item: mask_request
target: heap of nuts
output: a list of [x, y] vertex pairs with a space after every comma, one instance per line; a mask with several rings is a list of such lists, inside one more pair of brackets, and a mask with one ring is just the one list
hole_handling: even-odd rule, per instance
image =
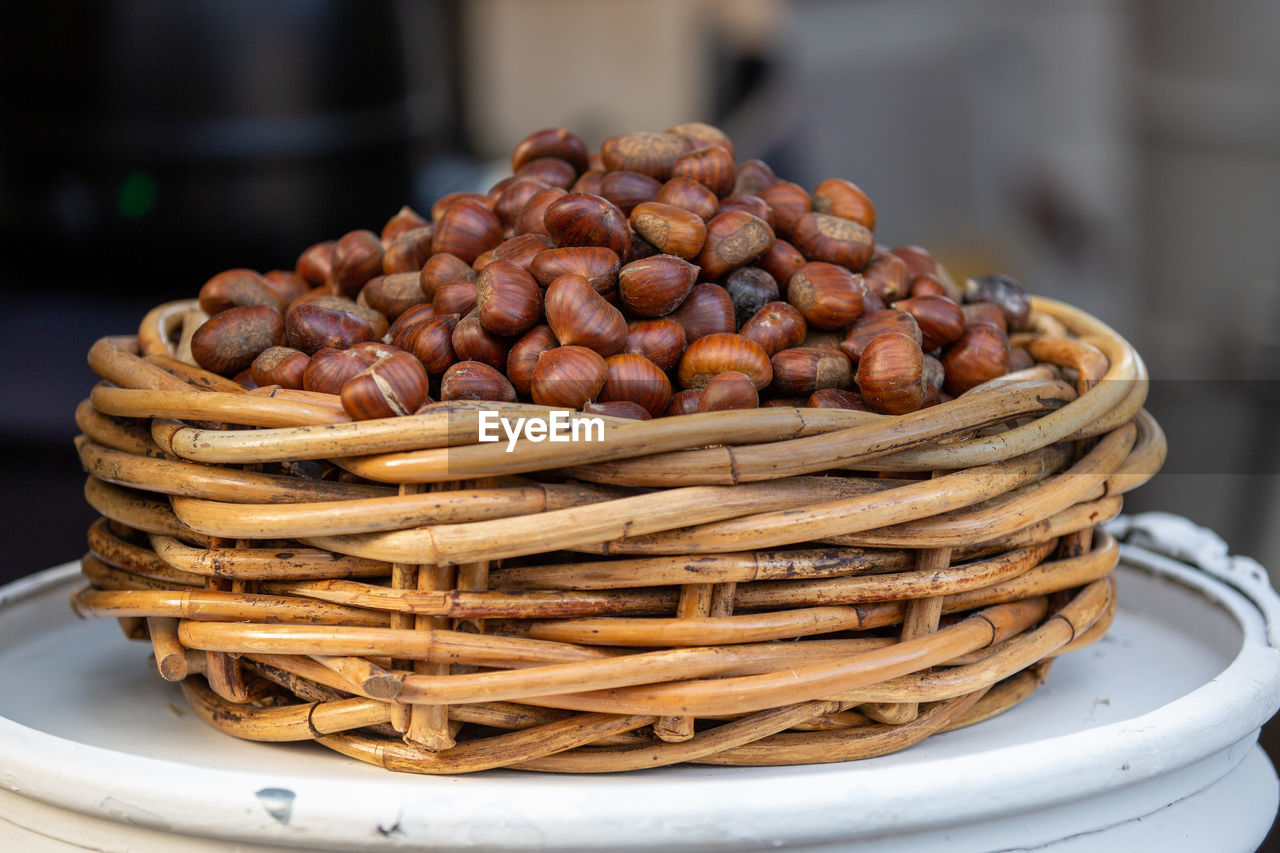
[[1004, 275], [969, 279], [962, 291], [927, 251], [914, 245], [890, 249], [875, 243], [876, 210], [867, 196], [849, 180], [825, 179], [811, 191], [779, 178], [759, 159], [736, 163], [733, 143], [719, 129], [692, 122], [658, 133], [625, 133], [607, 139], [597, 154], [564, 128], [538, 131], [517, 144], [511, 174], [483, 194], [459, 192], [438, 199], [426, 217], [405, 206], [377, 233], [360, 229], [303, 250], [293, 271], [228, 270], [211, 278], [199, 292], [200, 308], [210, 316], [191, 336], [192, 356], [200, 366], [250, 388], [271, 385], [337, 395], [353, 420], [403, 415], [439, 400], [524, 401], [634, 419], [771, 405], [850, 408], [898, 415], [931, 406], [1031, 362], [1025, 350], [1011, 348], [1006, 333], [1026, 327], [1031, 306], [1020, 284]]

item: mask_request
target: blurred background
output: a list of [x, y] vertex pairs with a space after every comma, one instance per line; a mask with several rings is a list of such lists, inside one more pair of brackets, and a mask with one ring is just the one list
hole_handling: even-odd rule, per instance
[[162, 300], [191, 297], [209, 276], [227, 267], [290, 268], [302, 247], [356, 228], [377, 228], [405, 202], [422, 211], [446, 191], [486, 188], [506, 173], [513, 144], [535, 129], [564, 124], [594, 144], [614, 133], [706, 119], [730, 132], [741, 158], [763, 157], [785, 178], [810, 186], [826, 176], [846, 177], [861, 185], [878, 205], [881, 243], [922, 243], [957, 273], [1008, 271], [1036, 292], [1072, 301], [1106, 320], [1138, 345], [1155, 379], [1150, 406], [1171, 436], [1166, 472], [1127, 500], [1129, 510], [1172, 510], [1211, 528], [1280, 576], [1280, 381], [1280, 3], [1247, 1], [999, 0], [456, 0], [329, 2], [322, 0], [140, 0], [5, 3], [0, 22], [0, 276], [4, 286], [0, 429], [6, 452], [3, 578], [11, 578], [79, 557], [91, 515], [80, 495], [82, 476], [72, 449], [74, 407], [93, 384], [83, 356], [97, 336], [133, 331], [145, 310]]

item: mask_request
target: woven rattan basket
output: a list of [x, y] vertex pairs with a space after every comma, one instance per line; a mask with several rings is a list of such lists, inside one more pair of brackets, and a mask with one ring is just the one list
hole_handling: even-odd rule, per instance
[[1122, 493], [1149, 479], [1164, 459], [1164, 436], [1142, 408], [1148, 387], [1142, 361], [1114, 331], [1075, 308], [1035, 299], [1034, 332], [1014, 337], [1039, 363], [944, 404], [899, 417], [828, 409], [765, 408], [643, 421], [607, 420], [601, 441], [478, 443], [478, 410], [538, 407], [448, 403], [416, 416], [352, 423], [332, 396], [288, 391], [249, 391], [181, 361], [176, 343], [189, 303], [162, 305], [145, 318], [137, 337], [104, 338], [91, 349], [90, 364], [103, 380], [76, 412], [89, 502], [104, 517], [92, 526], [77, 609], [85, 615], [119, 617], [127, 635], [152, 642], [158, 674], [178, 683], [198, 715], [225, 733], [262, 741], [313, 740], [346, 755], [403, 772], [456, 773], [499, 767], [578, 772], [620, 771], [688, 762], [753, 765], [846, 761], [899, 750], [935, 733], [985, 720], [1024, 699], [1045, 679], [1053, 657], [1098, 641], [1115, 613], [1116, 542], [1094, 527], [1119, 513]]

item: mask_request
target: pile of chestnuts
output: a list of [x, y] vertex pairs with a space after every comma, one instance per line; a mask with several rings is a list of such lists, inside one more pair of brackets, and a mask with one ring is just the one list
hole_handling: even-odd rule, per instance
[[926, 250], [913, 246], [890, 249], [875, 243], [876, 211], [868, 197], [849, 180], [825, 179], [811, 191], [779, 178], [759, 159], [736, 163], [733, 142], [713, 126], [690, 122], [659, 133], [624, 133], [605, 140], [597, 154], [564, 128], [538, 131], [517, 144], [511, 174], [484, 193], [454, 193], [437, 200], [426, 217], [405, 206], [377, 233], [360, 229], [303, 250], [293, 271], [227, 270], [207, 280], [198, 297], [207, 318], [190, 338], [192, 358], [202, 367], [249, 387], [275, 386], [337, 395], [353, 420], [411, 414], [435, 400], [530, 401], [631, 419], [771, 405], [850, 408], [890, 414], [913, 413], [1032, 362], [1025, 350], [1011, 348], [1007, 334], [1028, 324], [1029, 300], [1018, 282], [999, 275], [970, 279], [962, 290]]

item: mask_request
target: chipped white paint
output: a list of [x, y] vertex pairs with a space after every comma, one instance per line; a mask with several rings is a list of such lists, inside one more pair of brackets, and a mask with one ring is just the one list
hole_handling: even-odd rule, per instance
[[[680, 767], [636, 774], [576, 777], [503, 771], [467, 777], [419, 777], [387, 773], [312, 746], [249, 744], [217, 734], [187, 713], [177, 717], [166, 706], [185, 707], [173, 688], [145, 672], [146, 646], [125, 643], [110, 620], [75, 623], [65, 604], [76, 569], [63, 566], [0, 591], [0, 849], [127, 849], [140, 851], [324, 849], [757, 849], [762, 848], [909, 851], [1186, 849], [1251, 850], [1276, 815], [1276, 776], [1255, 743], [1257, 728], [1280, 707], [1280, 650], [1273, 646], [1280, 600], [1256, 571], [1180, 521], [1145, 516], [1117, 521], [1113, 532], [1150, 547], [1123, 545], [1120, 615], [1106, 641], [1058, 662], [1045, 688], [997, 720], [934, 738], [901, 753], [853, 764], [763, 769]], [[1205, 564], [1200, 570], [1153, 549]]]

